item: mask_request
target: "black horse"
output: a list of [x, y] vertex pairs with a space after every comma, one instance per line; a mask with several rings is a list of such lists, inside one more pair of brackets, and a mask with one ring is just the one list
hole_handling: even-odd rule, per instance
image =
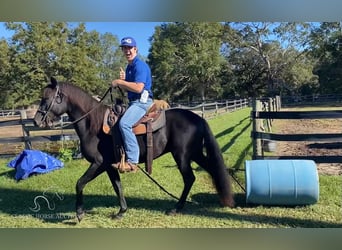
[[[121, 218], [127, 209], [126, 201], [122, 190], [119, 171], [110, 165], [120, 159], [114, 159], [113, 141], [111, 136], [103, 132], [102, 127], [104, 115], [108, 107], [97, 100], [80, 88], [69, 83], [59, 83], [52, 77], [51, 82], [43, 90], [43, 94], [39, 108], [34, 118], [35, 125], [42, 127], [52, 126], [55, 119], [63, 113], [67, 113], [74, 126], [80, 140], [81, 151], [86, 160], [90, 162], [90, 166], [77, 182], [76, 187], [76, 214], [79, 221], [84, 217], [83, 201], [83, 189], [87, 183], [106, 171], [120, 202], [120, 210], [115, 216]], [[219, 196], [221, 205], [233, 207], [234, 201], [228, 172], [223, 160], [218, 144], [207, 123], [204, 119], [190, 111], [182, 109], [169, 109], [165, 111], [166, 125], [153, 133], [153, 159], [157, 158], [170, 151], [183, 178], [184, 186], [181, 196], [175, 207], [170, 212], [175, 213], [180, 212], [184, 205], [195, 178], [191, 165], [191, 161], [195, 162], [210, 174]], [[140, 163], [146, 162], [146, 135], [139, 135], [138, 140], [140, 148]]]

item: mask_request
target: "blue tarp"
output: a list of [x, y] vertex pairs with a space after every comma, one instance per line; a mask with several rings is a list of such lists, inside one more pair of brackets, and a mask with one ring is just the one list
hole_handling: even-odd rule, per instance
[[8, 163], [8, 167], [15, 168], [16, 172], [15, 176], [16, 180], [24, 179], [28, 178], [31, 174], [36, 173], [46, 173], [60, 168], [64, 166], [64, 163], [57, 159], [41, 151], [37, 150], [25, 150], [17, 156], [11, 161]]

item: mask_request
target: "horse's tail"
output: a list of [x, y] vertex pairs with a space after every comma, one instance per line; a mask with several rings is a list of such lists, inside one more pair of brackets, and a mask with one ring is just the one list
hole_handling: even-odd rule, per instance
[[212, 177], [215, 187], [220, 198], [220, 203], [224, 206], [234, 207], [235, 205], [232, 189], [227, 167], [225, 166], [223, 157], [219, 146], [207, 122], [204, 119], [204, 145], [206, 149], [207, 162], [206, 163], [206, 169]]

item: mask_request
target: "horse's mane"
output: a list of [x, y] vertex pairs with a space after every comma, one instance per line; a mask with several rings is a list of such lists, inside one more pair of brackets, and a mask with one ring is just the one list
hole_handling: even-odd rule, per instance
[[105, 104], [100, 104], [99, 101], [92, 97], [91, 95], [81, 88], [77, 86], [67, 82], [62, 82], [64, 83], [59, 83], [60, 87], [62, 93], [68, 96], [71, 105], [78, 106], [85, 114], [91, 110], [93, 110], [84, 118], [88, 121], [89, 130], [91, 134], [97, 134], [100, 129], [102, 128], [102, 124], [104, 115], [106, 108]]

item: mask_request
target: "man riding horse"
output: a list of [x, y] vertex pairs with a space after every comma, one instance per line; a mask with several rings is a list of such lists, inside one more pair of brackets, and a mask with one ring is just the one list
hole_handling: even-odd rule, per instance
[[136, 42], [133, 37], [124, 37], [121, 41], [120, 46], [128, 62], [125, 72], [121, 67], [120, 72], [120, 78], [112, 81], [112, 87], [118, 87], [127, 91], [129, 101], [128, 108], [120, 119], [119, 126], [123, 140], [126, 160], [113, 164], [114, 167], [118, 168], [122, 172], [137, 170], [137, 165], [139, 161], [139, 153], [140, 155], [139, 146], [136, 137], [132, 130], [133, 125], [137, 123], [146, 113], [153, 102], [152, 97], [153, 97], [152, 90], [152, 79], [150, 67], [137, 56], [138, 50]]

